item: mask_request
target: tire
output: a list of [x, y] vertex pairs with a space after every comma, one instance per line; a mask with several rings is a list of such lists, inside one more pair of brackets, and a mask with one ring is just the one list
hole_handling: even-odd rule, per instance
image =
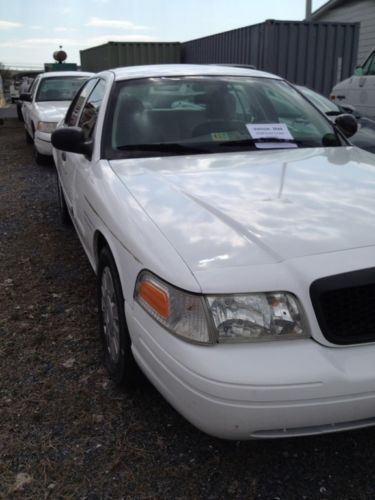
[[64, 194], [59, 179], [58, 175], [56, 172], [57, 182], [57, 194], [58, 202], [59, 214], [60, 220], [63, 225], [69, 225], [71, 224], [71, 220], [68, 208], [66, 202]]
[[43, 166], [49, 163], [50, 161], [50, 157], [39, 153], [34, 144], [33, 154], [34, 158], [35, 161], [38, 165]]
[[22, 105], [17, 104], [17, 116], [19, 121], [24, 122], [21, 106]]
[[33, 142], [34, 142], [32, 138], [29, 134], [27, 130], [25, 128], [25, 139], [27, 144], [33, 144]]
[[133, 389], [137, 384], [139, 372], [131, 350], [131, 341], [126, 321], [124, 307], [124, 299], [120, 280], [114, 259], [108, 247], [104, 247], [100, 254], [98, 273], [98, 304], [100, 327], [100, 332], [103, 346], [104, 356], [104, 364], [112, 380], [118, 385], [120, 385], [127, 389]]

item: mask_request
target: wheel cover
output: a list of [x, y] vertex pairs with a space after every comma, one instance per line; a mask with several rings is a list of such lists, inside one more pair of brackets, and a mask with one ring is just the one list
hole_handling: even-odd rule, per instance
[[105, 267], [102, 274], [101, 283], [101, 308], [104, 334], [108, 353], [111, 359], [115, 363], [118, 361], [120, 352], [120, 338], [119, 317], [117, 300], [112, 275], [109, 267]]

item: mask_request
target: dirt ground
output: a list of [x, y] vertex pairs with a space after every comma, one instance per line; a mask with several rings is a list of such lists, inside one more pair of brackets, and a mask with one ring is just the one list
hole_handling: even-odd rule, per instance
[[8, 118], [0, 129], [0, 498], [51, 499], [69, 498], [86, 500], [132, 498], [175, 498], [312, 499], [321, 498], [344, 499], [375, 498], [374, 455], [375, 433], [373, 429], [317, 437], [269, 441], [227, 442], [208, 437], [194, 428], [173, 410], [147, 381], [143, 381], [135, 392], [127, 394], [113, 386], [102, 367], [97, 322], [95, 278], [73, 229], [60, 226], [57, 209], [54, 165], [37, 166], [32, 159], [32, 147], [25, 142], [22, 124]]

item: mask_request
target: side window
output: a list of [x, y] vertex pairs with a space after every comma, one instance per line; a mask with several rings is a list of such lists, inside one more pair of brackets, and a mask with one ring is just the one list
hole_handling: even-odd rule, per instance
[[88, 139], [92, 136], [101, 104], [104, 96], [106, 85], [103, 80], [99, 80], [98, 84], [96, 86], [87, 100], [85, 104], [81, 115], [79, 121], [78, 126], [82, 128], [85, 138]]
[[375, 53], [373, 53], [367, 60], [363, 66], [363, 74], [366, 75], [375, 75]]
[[98, 82], [98, 78], [87, 81], [81, 89], [74, 98], [72, 102], [66, 115], [65, 122], [66, 126], [73, 126], [77, 125], [78, 118], [80, 114], [80, 112], [87, 97]]
[[366, 74], [371, 75], [375, 75], [375, 52], [372, 57], [370, 67], [369, 65], [368, 73]]
[[29, 90], [28, 91], [31, 95], [32, 99], [34, 98], [36, 89], [39, 83], [40, 79], [41, 78], [36, 78], [33, 82]]

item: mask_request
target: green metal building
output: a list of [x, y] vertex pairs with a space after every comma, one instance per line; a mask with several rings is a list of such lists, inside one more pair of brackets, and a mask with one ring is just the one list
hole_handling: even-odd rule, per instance
[[82, 71], [98, 72], [107, 69], [124, 66], [128, 66], [148, 64], [181, 63], [181, 44], [178, 42], [109, 42], [105, 44], [80, 51], [81, 67]]

